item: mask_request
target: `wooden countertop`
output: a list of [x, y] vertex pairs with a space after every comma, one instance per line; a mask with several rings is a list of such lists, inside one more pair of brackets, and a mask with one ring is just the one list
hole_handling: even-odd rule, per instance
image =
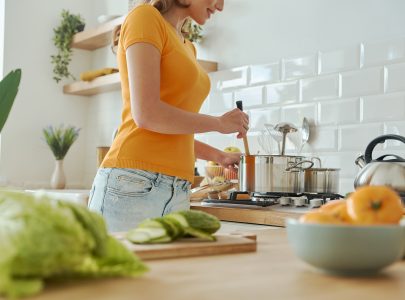
[[284, 300], [301, 299], [356, 300], [360, 299], [373, 300], [405, 299], [405, 261], [397, 262], [378, 275], [371, 277], [339, 277], [325, 274], [302, 262], [294, 256], [288, 244], [285, 229], [281, 228], [274, 228], [264, 229], [262, 225], [260, 230], [255, 231], [258, 236], [258, 249], [256, 253], [237, 254], [164, 260], [147, 262], [151, 271], [140, 278], [134, 279], [113, 279], [49, 284], [41, 295], [29, 299], [56, 299], [60, 300], [83, 299], [114, 300], [128, 299], [185, 300], [267, 299], [280, 299]]
[[285, 227], [285, 223], [286, 219], [291, 218], [297, 219], [308, 210], [303, 211], [291, 209], [283, 209], [278, 206], [274, 206], [262, 207], [261, 208], [252, 206], [248, 208], [230, 207], [220, 207], [202, 206], [200, 202], [191, 202], [191, 209], [203, 211], [207, 213], [211, 214], [215, 216], [222, 221], [241, 222], [254, 224], [278, 226]]

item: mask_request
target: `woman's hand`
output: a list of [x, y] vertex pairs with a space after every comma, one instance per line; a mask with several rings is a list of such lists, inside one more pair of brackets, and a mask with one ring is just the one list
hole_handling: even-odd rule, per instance
[[241, 138], [246, 135], [247, 131], [249, 128], [249, 118], [247, 114], [237, 108], [236, 108], [219, 117], [220, 126], [221, 128], [218, 132], [226, 134], [238, 132], [237, 138]]
[[216, 162], [218, 163], [225, 168], [237, 173], [238, 171], [239, 170], [235, 167], [240, 164], [239, 163], [241, 155], [241, 153], [231, 152], [222, 152], [219, 161]]

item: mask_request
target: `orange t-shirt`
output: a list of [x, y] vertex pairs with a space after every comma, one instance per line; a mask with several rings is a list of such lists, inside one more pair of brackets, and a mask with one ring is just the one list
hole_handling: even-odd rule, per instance
[[184, 44], [177, 35], [175, 28], [168, 23], [156, 8], [149, 4], [145, 4], [137, 7], [130, 12], [122, 25], [117, 53], [117, 57], [121, 80], [123, 104], [122, 121], [115, 139], [101, 166], [105, 168], [129, 168], [140, 169], [178, 177], [193, 182], [195, 157], [194, 150], [194, 134], [162, 134], [139, 128], [132, 117], [131, 113], [130, 96], [126, 57], [126, 48], [138, 42], [149, 43], [156, 47], [161, 54], [160, 70], [161, 74], [160, 83], [160, 99], [168, 104], [186, 111], [198, 113], [204, 100], [208, 95], [210, 87], [209, 77], [196, 60], [196, 51], [193, 44], [187, 40]]

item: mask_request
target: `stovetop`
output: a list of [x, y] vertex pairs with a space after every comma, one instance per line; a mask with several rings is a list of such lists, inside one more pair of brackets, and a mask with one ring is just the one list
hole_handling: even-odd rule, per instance
[[285, 193], [277, 192], [255, 193], [251, 194], [249, 199], [238, 199], [238, 195], [242, 194], [246, 195], [248, 192], [232, 192], [229, 197], [229, 199], [205, 199], [201, 202], [203, 206], [223, 206], [232, 207], [236, 206], [241, 207], [245, 206], [248, 207], [264, 207], [275, 206], [283, 208], [283, 210], [287, 210], [289, 208], [302, 208], [304, 209], [317, 208], [329, 201], [343, 198], [343, 196], [339, 194], [329, 193]]

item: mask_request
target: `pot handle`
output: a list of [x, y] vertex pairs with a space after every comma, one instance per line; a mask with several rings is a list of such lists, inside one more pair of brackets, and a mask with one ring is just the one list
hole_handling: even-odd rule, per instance
[[315, 156], [316, 157], [311, 157], [311, 161], [314, 162], [312, 161], [317, 161], [319, 166], [319, 168], [323, 168], [322, 167], [321, 159], [320, 158]]
[[[285, 171], [288, 171], [297, 170], [301, 171], [312, 168], [314, 164], [314, 162], [309, 160], [304, 160], [293, 164], [285, 169]], [[309, 163], [309, 166], [307, 167], [303, 167], [299, 165], [302, 165], [304, 163]]]
[[[375, 146], [381, 143], [383, 143], [387, 140], [397, 140], [402, 142], [405, 143], [405, 137], [399, 135], [389, 134], [388, 135], [384, 135], [376, 138], [370, 142], [366, 149], [364, 157], [365, 157], [365, 162], [369, 164], [372, 160], [372, 151], [374, 150]], [[396, 156], [396, 159], [389, 161], [396, 162], [405, 162], [405, 161], [402, 157]]]

